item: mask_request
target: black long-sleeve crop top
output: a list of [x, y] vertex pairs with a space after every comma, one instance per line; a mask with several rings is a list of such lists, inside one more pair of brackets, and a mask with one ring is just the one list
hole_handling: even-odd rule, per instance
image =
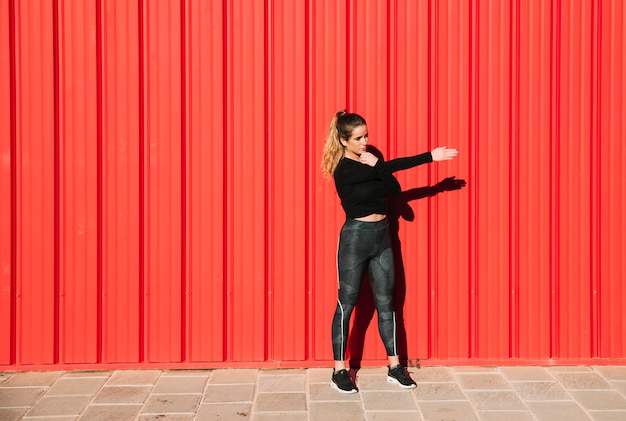
[[399, 158], [384, 162], [380, 157], [374, 167], [346, 158], [341, 159], [334, 173], [334, 179], [337, 191], [347, 218], [358, 218], [373, 214], [386, 214], [386, 194], [397, 195], [401, 193], [400, 184], [392, 173], [397, 171], [411, 168], [426, 163], [432, 162], [432, 156], [430, 152], [411, 157]]

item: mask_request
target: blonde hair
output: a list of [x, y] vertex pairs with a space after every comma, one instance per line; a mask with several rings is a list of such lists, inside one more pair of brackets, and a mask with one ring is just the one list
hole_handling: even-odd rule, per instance
[[324, 146], [321, 166], [321, 170], [325, 178], [331, 179], [340, 161], [343, 157], [345, 148], [341, 142], [341, 139], [349, 140], [354, 128], [362, 125], [366, 125], [365, 119], [358, 114], [348, 113], [344, 109], [335, 114], [329, 125], [328, 134]]

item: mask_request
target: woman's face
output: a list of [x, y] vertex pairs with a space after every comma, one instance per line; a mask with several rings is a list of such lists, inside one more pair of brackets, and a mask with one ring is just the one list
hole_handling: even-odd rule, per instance
[[361, 154], [366, 151], [366, 147], [368, 143], [368, 133], [366, 125], [361, 125], [354, 128], [349, 139], [341, 139], [341, 142], [345, 148], [344, 151], [344, 156], [351, 159], [358, 160]]

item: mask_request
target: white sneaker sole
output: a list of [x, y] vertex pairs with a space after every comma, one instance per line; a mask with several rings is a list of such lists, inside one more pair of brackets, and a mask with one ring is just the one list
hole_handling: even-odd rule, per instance
[[416, 388], [416, 384], [406, 385], [401, 384], [398, 380], [390, 376], [387, 377], [387, 382], [390, 383], [395, 384], [401, 387], [401, 388], [410, 389]]
[[332, 380], [330, 383], [331, 387], [338, 391], [338, 392], [346, 394], [352, 394], [357, 393], [357, 390], [355, 389], [349, 390], [351, 391], [347, 391], [340, 389]]

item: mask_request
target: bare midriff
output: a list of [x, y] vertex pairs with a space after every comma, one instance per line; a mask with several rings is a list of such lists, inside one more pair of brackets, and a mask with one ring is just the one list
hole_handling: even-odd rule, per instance
[[356, 220], [364, 222], [378, 222], [386, 218], [386, 215], [382, 214], [371, 214], [363, 217], [355, 218], [355, 220]]

